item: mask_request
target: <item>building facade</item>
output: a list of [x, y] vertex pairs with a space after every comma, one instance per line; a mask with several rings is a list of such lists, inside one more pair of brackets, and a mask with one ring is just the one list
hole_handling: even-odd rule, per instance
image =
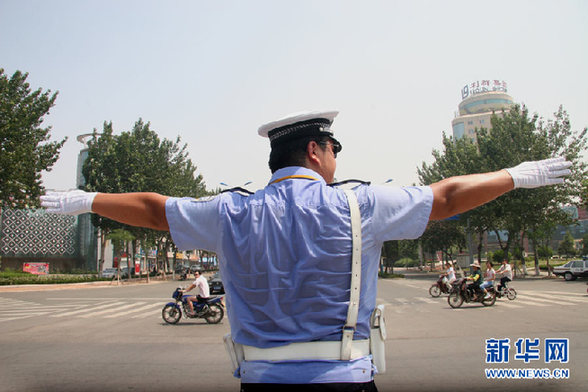
[[454, 139], [459, 139], [466, 136], [474, 141], [476, 140], [476, 129], [492, 129], [491, 116], [494, 114], [501, 115], [502, 111], [507, 111], [514, 105], [514, 101], [507, 93], [507, 87], [506, 82], [498, 80], [481, 80], [466, 85], [462, 90], [462, 100], [455, 118], [452, 122], [453, 135]]
[[[23, 270], [25, 264], [36, 263], [45, 264], [49, 273], [64, 272], [69, 272], [77, 270], [88, 271], [96, 271], [98, 251], [96, 231], [91, 221], [91, 214], [84, 214], [77, 216], [50, 214], [43, 209], [0, 209], [0, 269], [4, 270], [8, 268], [16, 270]], [[83, 177], [80, 170], [87, 155], [87, 147], [86, 142], [88, 135], [81, 135], [78, 139], [84, 146], [78, 155], [78, 165], [76, 175], [78, 188], [83, 185]]]

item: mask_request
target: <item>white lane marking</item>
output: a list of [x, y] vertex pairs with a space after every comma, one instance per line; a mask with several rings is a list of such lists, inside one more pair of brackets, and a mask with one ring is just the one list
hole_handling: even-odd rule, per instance
[[35, 316], [33, 315], [28, 315], [24, 316], [16, 317], [4, 318], [0, 318], [0, 322], [6, 321], [17, 320], [33, 317]]
[[114, 314], [105, 316], [105, 318], [114, 318], [122, 316], [126, 316], [131, 314], [134, 313], [141, 312], [156, 306], [159, 308], [160, 304], [150, 304], [144, 306], [133, 309], [128, 310], [128, 311], [116, 313]]
[[140, 302], [138, 303], [134, 303], [118, 306], [114, 308], [107, 309], [100, 311], [97, 312], [93, 311], [91, 313], [77, 316], [78, 317], [86, 318], [95, 317], [101, 315], [120, 311], [121, 310], [145, 304], [144, 302]]
[[102, 309], [114, 306], [119, 305], [125, 304], [125, 302], [109, 302], [109, 303], [97, 306], [90, 307], [90, 308], [86, 307], [83, 309], [78, 310], [69, 312], [52, 315], [49, 317], [64, 317], [86, 313], [95, 311], [97, 309]]
[[410, 304], [410, 301], [406, 300], [408, 299], [402, 298], [394, 298], [393, 300], [397, 302], [398, 302], [403, 305], [407, 305]]
[[541, 307], [550, 306], [550, 305], [534, 302], [536, 301], [531, 301], [527, 299], [519, 299], [519, 297], [518, 296], [516, 300], [515, 300], [517, 303], [518, 304], [534, 306], [539, 306]]
[[[426, 303], [434, 304], [438, 304], [440, 302], [437, 300], [433, 300], [433, 299], [425, 297], [415, 297], [416, 300], [419, 300]], [[440, 297], [437, 297], [438, 300]]]
[[588, 304], [588, 299], [584, 299], [576, 297], [567, 296], [559, 295], [550, 295], [542, 293], [538, 293], [540, 294], [533, 294], [533, 296], [537, 297], [541, 297], [549, 299], [551, 299], [559, 301], [569, 301], [577, 303], [583, 303]]
[[513, 304], [512, 301], [508, 302], [497, 301], [495, 305], [496, 306], [500, 308], [504, 307], [505, 308], [509, 308], [516, 309], [523, 308], [524, 306]]
[[158, 309], [160, 310], [157, 310], [145, 312], [141, 314], [133, 316], [130, 318], [136, 319], [140, 318], [144, 318], [153, 316], [157, 315], [161, 316], [162, 309]]
[[566, 306], [575, 305], [574, 303], [566, 302], [563, 300], [557, 300], [541, 298], [534, 296], [520, 295], [522, 296], [517, 296], [517, 300], [519, 298], [524, 298], [531, 301], [535, 301], [548, 304]]

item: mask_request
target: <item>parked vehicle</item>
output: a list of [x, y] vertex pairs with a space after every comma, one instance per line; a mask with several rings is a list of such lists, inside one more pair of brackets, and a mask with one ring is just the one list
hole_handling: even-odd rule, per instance
[[433, 297], [438, 297], [442, 294], [441, 293], [447, 294], [451, 291], [450, 290], [445, 283], [445, 278], [444, 280], [445, 275], [439, 275], [439, 279], [429, 288], [429, 294]]
[[188, 265], [184, 264], [176, 264], [175, 269], [174, 269], [176, 274], [178, 274], [185, 270], [189, 269], [190, 267]]
[[224, 294], [225, 292], [223, 283], [221, 278], [220, 273], [217, 272], [212, 276], [208, 280], [210, 292], [212, 294]]
[[216, 324], [220, 322], [224, 316], [224, 307], [223, 300], [224, 296], [216, 296], [208, 298], [205, 303], [194, 303], [195, 315], [191, 316], [188, 313], [187, 299], [185, 299], [191, 295], [183, 295], [182, 291], [183, 287], [179, 287], [172, 293], [172, 298], [174, 298], [175, 302], [170, 302], [165, 305], [162, 310], [162, 317], [165, 322], [171, 324], [177, 324], [183, 315], [186, 318], [204, 318], [208, 324]]
[[117, 273], [117, 269], [115, 268], [104, 268], [101, 275], [104, 278], [111, 278], [116, 277]]
[[556, 276], [563, 276], [566, 281], [571, 281], [575, 280], [579, 277], [588, 277], [588, 260], [584, 259], [585, 260], [574, 260], [570, 261], [562, 266], [554, 267], [553, 272]]
[[481, 303], [485, 306], [493, 306], [496, 300], [496, 296], [494, 290], [489, 290], [490, 298], [486, 300], [482, 293], [478, 293], [476, 297], [474, 294], [474, 290], [471, 285], [468, 285], [466, 278], [461, 278], [456, 280], [448, 297], [448, 301], [449, 305], [453, 308], [457, 308], [461, 306], [464, 302], [468, 303], [473, 302], [477, 302]]
[[186, 268], [178, 272], [179, 276], [179, 280], [187, 280], [187, 276], [188, 276], [189, 269]]
[[135, 269], [133, 268], [131, 268], [130, 273], [129, 275], [129, 268], [127, 267], [125, 267], [121, 269], [120, 276], [121, 279], [127, 279], [130, 277], [134, 277], [135, 275]]

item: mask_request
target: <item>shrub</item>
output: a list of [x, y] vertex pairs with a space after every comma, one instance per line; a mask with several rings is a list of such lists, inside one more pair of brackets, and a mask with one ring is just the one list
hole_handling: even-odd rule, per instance
[[389, 273], [379, 272], [378, 275], [379, 278], [404, 278], [404, 276], [403, 274]]
[[[500, 249], [493, 252], [488, 252], [488, 260], [492, 261], [496, 263], [500, 263], [506, 258], [505, 256], [505, 252], [501, 249]], [[512, 254], [509, 255], [512, 256]]]
[[85, 275], [35, 275], [25, 272], [8, 270], [6, 271], [0, 272], [0, 285], [40, 284], [52, 284], [75, 283], [79, 283], [103, 280], [111, 280], [108, 278], [98, 278], [95, 274]]
[[413, 267], [417, 266], [418, 263], [414, 260], [410, 258], [402, 258], [394, 263], [394, 266], [397, 267]]

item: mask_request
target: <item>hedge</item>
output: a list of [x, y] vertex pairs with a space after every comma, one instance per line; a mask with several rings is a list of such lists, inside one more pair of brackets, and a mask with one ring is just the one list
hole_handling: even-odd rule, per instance
[[0, 272], [0, 285], [10, 285], [33, 284], [53, 284], [74, 283], [78, 283], [98, 281], [107, 281], [112, 279], [110, 278], [103, 278], [99, 277], [95, 274], [69, 275], [60, 274], [36, 275], [25, 272], [9, 270]]

